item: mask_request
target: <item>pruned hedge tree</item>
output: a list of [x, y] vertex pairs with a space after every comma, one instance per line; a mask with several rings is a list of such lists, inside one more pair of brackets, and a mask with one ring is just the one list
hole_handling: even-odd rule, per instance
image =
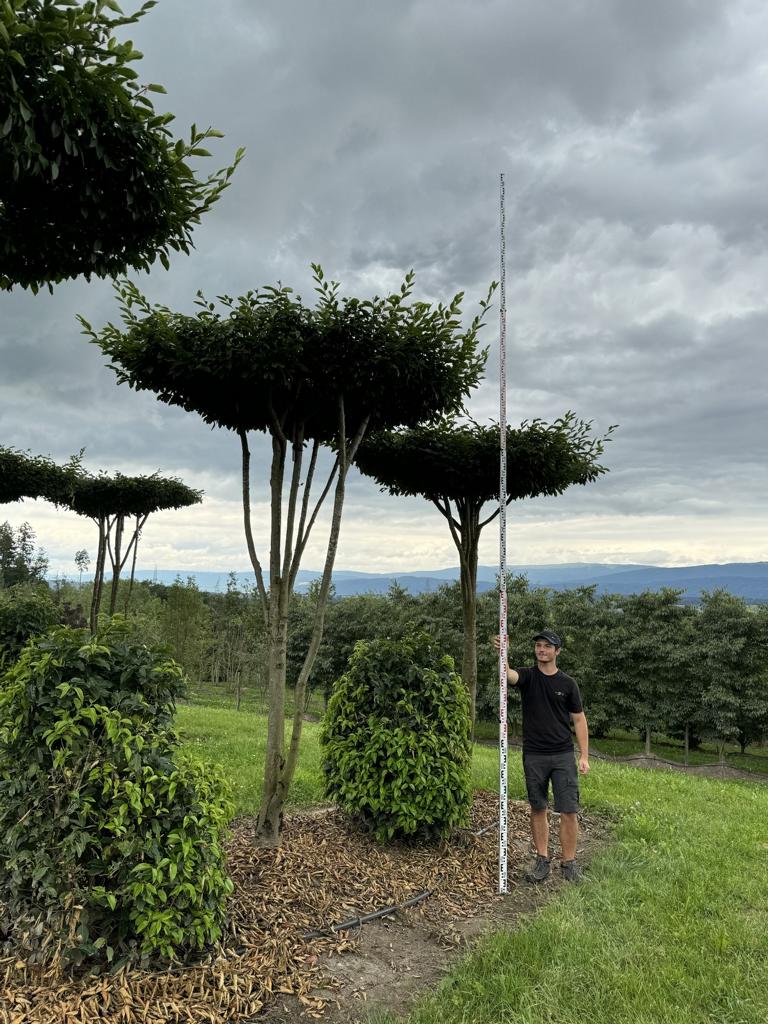
[[192, 129], [188, 143], [174, 138], [169, 126], [172, 114], [157, 115], [147, 93], [166, 91], [159, 85], [140, 85], [133, 64], [142, 57], [130, 41], [118, 42], [114, 31], [134, 23], [156, 4], [151, 0], [130, 16], [124, 16], [114, 0], [75, 3], [70, 0], [10, 0], [0, 5], [0, 291], [18, 285], [34, 289], [80, 275], [105, 277], [133, 269], [148, 269], [157, 257], [167, 267], [170, 250], [189, 252], [192, 228], [224, 191], [242, 154], [239, 150], [232, 165], [200, 180], [187, 161], [209, 155], [202, 144], [220, 132]]
[[[120, 575], [132, 554], [132, 562], [128, 598], [133, 586], [139, 538], [150, 514], [165, 509], [177, 509], [201, 502], [203, 493], [191, 488], [174, 478], [164, 478], [156, 475], [132, 477], [117, 473], [112, 476], [103, 473], [96, 476], [79, 476], [71, 502], [72, 510], [93, 520], [98, 527], [98, 542], [90, 616], [90, 629], [95, 632], [103, 594], [105, 565], [108, 556], [112, 571], [109, 607], [109, 614], [115, 614]], [[126, 521], [129, 521], [126, 544]]]
[[348, 670], [335, 684], [322, 726], [321, 743], [327, 795], [369, 827], [378, 840], [446, 837], [455, 827], [467, 824], [471, 802], [471, 756], [469, 698], [450, 656], [441, 654], [433, 640], [423, 632], [397, 640], [359, 641], [350, 659]]
[[116, 965], [125, 960], [178, 957], [215, 941], [220, 936], [231, 883], [225, 873], [221, 838], [232, 811], [220, 773], [180, 752], [172, 724], [176, 698], [184, 686], [180, 666], [139, 642], [124, 624], [113, 623], [102, 635], [89, 638], [85, 632], [63, 627], [27, 645], [14, 665], [0, 677], [0, 930], [18, 957], [45, 965]]
[[[394, 495], [421, 495], [430, 501], [446, 520], [459, 557], [464, 637], [462, 675], [470, 696], [472, 720], [474, 724], [477, 694], [476, 609], [478, 550], [481, 531], [499, 515], [499, 426], [445, 421], [437, 424], [371, 434], [359, 448], [355, 460], [358, 467]], [[535, 420], [507, 430], [507, 502], [542, 495], [558, 495], [574, 484], [587, 484], [607, 471], [599, 461], [613, 426], [603, 437], [592, 432], [592, 425], [569, 412], [552, 423]]]
[[[110, 324], [98, 334], [83, 320], [85, 331], [111, 360], [119, 380], [139, 390], [153, 390], [162, 401], [199, 413], [206, 422], [237, 432], [241, 446], [245, 532], [268, 637], [267, 670], [269, 705], [267, 748], [258, 836], [263, 843], [278, 841], [282, 811], [297, 762], [307, 684], [319, 645], [339, 535], [348, 471], [368, 430], [413, 426], [458, 412], [481, 374], [486, 354], [478, 350], [478, 332], [489, 300], [481, 301], [481, 312], [464, 328], [461, 323], [461, 293], [445, 306], [410, 300], [414, 274], [409, 274], [398, 293], [366, 300], [338, 296], [339, 284], [326, 282], [320, 267], [313, 264], [318, 302], [309, 308], [287, 287], [266, 287], [237, 298], [221, 297], [219, 306], [198, 295], [199, 314], [192, 316], [149, 304], [132, 283], [119, 284], [123, 328]], [[325, 499], [333, 488], [331, 524], [309, 648], [295, 685], [295, 710], [288, 752], [284, 740], [287, 630], [290, 596], [311, 533]], [[271, 514], [268, 574], [262, 569], [251, 528], [249, 431], [266, 433], [272, 450], [269, 489]], [[312, 493], [322, 447], [330, 448], [336, 458], [318, 496]]]
[[60, 466], [47, 456], [36, 455], [5, 446], [0, 446], [0, 504], [13, 503], [27, 498], [34, 499], [42, 498], [56, 505], [66, 505], [71, 501], [76, 481], [80, 473], [80, 455], [72, 457], [64, 466]]

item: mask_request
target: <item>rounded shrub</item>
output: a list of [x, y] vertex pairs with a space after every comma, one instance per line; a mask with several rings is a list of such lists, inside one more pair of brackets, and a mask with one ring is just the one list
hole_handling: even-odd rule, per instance
[[10, 665], [30, 638], [44, 633], [56, 623], [57, 617], [55, 604], [47, 587], [21, 584], [5, 589], [0, 589], [0, 670]]
[[12, 948], [30, 962], [97, 965], [158, 956], [174, 958], [218, 939], [232, 885], [225, 873], [222, 836], [232, 810], [219, 774], [181, 754], [172, 725], [176, 699], [185, 681], [177, 663], [142, 644], [125, 624], [115, 620], [103, 633], [90, 639], [84, 632], [63, 627], [29, 643], [13, 666], [0, 677], [0, 926]]
[[469, 699], [450, 656], [440, 654], [433, 640], [422, 632], [398, 640], [382, 639], [358, 642], [349, 661], [348, 671], [336, 682], [323, 723], [321, 741], [327, 794], [344, 809], [366, 822], [379, 840], [413, 837], [438, 838], [467, 822], [471, 803], [471, 757]]

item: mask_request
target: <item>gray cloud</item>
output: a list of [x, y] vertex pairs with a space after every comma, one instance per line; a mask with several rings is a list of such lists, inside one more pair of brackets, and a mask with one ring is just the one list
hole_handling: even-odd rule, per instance
[[[234, 294], [278, 278], [311, 296], [310, 260], [318, 260], [353, 291], [389, 290], [414, 266], [419, 296], [443, 300], [464, 289], [467, 316], [498, 272], [498, 172], [506, 173], [510, 418], [552, 418], [571, 408], [601, 429], [621, 425], [605, 456], [610, 475], [561, 497], [521, 503], [514, 516], [533, 529], [544, 520], [559, 521], [566, 537], [551, 557], [604, 552], [637, 560], [647, 523], [647, 550], [671, 560], [741, 552], [748, 536], [754, 558], [768, 558], [768, 549], [752, 528], [765, 507], [764, 440], [768, 433], [765, 398], [768, 252], [763, 177], [768, 154], [764, 77], [768, 13], [755, 2], [592, 0], [557, 4], [420, 0], [372, 6], [347, 0], [330, 5], [224, 0], [216, 6], [165, 0], [132, 33], [142, 52], [141, 78], [165, 84], [178, 129], [212, 123], [227, 133], [208, 165], [220, 166], [240, 144], [248, 150], [231, 188], [195, 233], [195, 252], [138, 281], [152, 298], [189, 310], [196, 290]], [[100, 353], [79, 336], [77, 311], [97, 325], [117, 315], [109, 284], [75, 282], [36, 297], [20, 293], [0, 296], [0, 442], [64, 457], [86, 444], [92, 468], [172, 472], [205, 489], [212, 503], [238, 501], [238, 452], [234, 437], [115, 383]], [[353, 475], [341, 556], [363, 569], [366, 558], [383, 560], [381, 534], [396, 512], [402, 543], [394, 542], [390, 561], [443, 558], [421, 502], [397, 503]], [[497, 415], [497, 309], [482, 336], [491, 349], [486, 382], [469, 404], [479, 419]], [[170, 557], [185, 550], [243, 551], [240, 536], [214, 531], [202, 517], [194, 535], [162, 549]], [[268, 454], [260, 445], [255, 459], [262, 471]]]

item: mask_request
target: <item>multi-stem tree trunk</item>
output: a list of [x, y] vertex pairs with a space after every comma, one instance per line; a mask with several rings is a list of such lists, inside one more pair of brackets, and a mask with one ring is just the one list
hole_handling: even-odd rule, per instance
[[[272, 434], [270, 570], [268, 591], [255, 547], [250, 520], [250, 454], [245, 431], [240, 432], [243, 462], [243, 500], [246, 540], [263, 608], [268, 640], [267, 671], [268, 715], [264, 779], [257, 829], [257, 841], [275, 845], [279, 840], [283, 809], [297, 764], [307, 686], [321, 641], [340, 529], [347, 472], [367, 428], [367, 418], [360, 424], [351, 440], [347, 439], [344, 404], [341, 398], [339, 405], [339, 431], [335, 464], [313, 511], [309, 514], [310, 496], [320, 442], [314, 441], [300, 502], [304, 448], [303, 430], [298, 426], [290, 439], [283, 434], [282, 424], [275, 418]], [[336, 478], [330, 532], [324, 568], [319, 589], [310, 644], [294, 688], [294, 708], [289, 747], [285, 750], [285, 702], [288, 618], [290, 599], [303, 553], [321, 506]], [[282, 517], [286, 459], [289, 443], [293, 460], [285, 525]]]
[[114, 552], [110, 552], [113, 572], [111, 584], [110, 595], [109, 612], [110, 616], [114, 614], [116, 609], [119, 580], [121, 566], [121, 553], [125, 519], [124, 514], [118, 514], [115, 523]]
[[95, 633], [97, 628], [102, 592], [107, 543], [107, 525], [105, 517], [99, 517], [96, 521], [99, 532], [98, 546], [94, 574], [92, 597], [89, 618], [89, 625], [91, 633]]

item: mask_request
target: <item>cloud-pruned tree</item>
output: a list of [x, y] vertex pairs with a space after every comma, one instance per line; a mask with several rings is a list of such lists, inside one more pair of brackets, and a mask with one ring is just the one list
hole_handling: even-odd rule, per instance
[[140, 85], [133, 64], [142, 57], [130, 41], [118, 42], [114, 30], [136, 22], [155, 4], [152, 0], [127, 17], [113, 0], [74, 3], [69, 0], [10, 0], [0, 6], [0, 291], [19, 285], [33, 290], [74, 277], [109, 276], [133, 269], [148, 269], [157, 257], [167, 267], [170, 250], [189, 252], [192, 228], [222, 193], [243, 153], [239, 150], [232, 165], [199, 180], [188, 160], [209, 155], [202, 145], [220, 132], [192, 128], [189, 140], [175, 139], [169, 127], [173, 114], [156, 114], [148, 93], [166, 91], [158, 84]]
[[[499, 515], [499, 483], [500, 441], [499, 426], [445, 420], [437, 424], [371, 434], [359, 448], [355, 462], [360, 469], [393, 495], [420, 495], [432, 502], [447, 522], [459, 556], [464, 636], [462, 676], [470, 696], [472, 723], [475, 719], [477, 685], [476, 608], [478, 549], [481, 530]], [[594, 434], [589, 423], [569, 412], [550, 424], [535, 419], [507, 432], [507, 504], [516, 499], [560, 494], [573, 484], [588, 484], [607, 470], [598, 461], [613, 427], [603, 437]]]
[[[245, 534], [267, 630], [268, 732], [264, 782], [258, 829], [262, 842], [278, 842], [282, 810], [297, 762], [307, 682], [319, 647], [339, 535], [348, 470], [367, 431], [414, 425], [458, 412], [481, 375], [486, 353], [478, 351], [478, 335], [488, 298], [467, 328], [460, 324], [462, 295], [443, 305], [410, 300], [414, 273], [408, 274], [398, 293], [366, 300], [339, 296], [339, 284], [325, 280], [321, 267], [313, 265], [318, 301], [311, 308], [287, 287], [265, 287], [238, 298], [221, 297], [218, 306], [198, 295], [199, 312], [193, 316], [150, 305], [131, 283], [119, 284], [123, 328], [110, 324], [97, 335], [84, 320], [85, 330], [111, 360], [119, 382], [156, 393], [160, 400], [198, 413], [208, 423], [237, 432], [241, 446]], [[295, 710], [289, 747], [285, 750], [284, 729], [287, 633], [290, 598], [304, 552], [323, 503], [333, 488], [331, 524], [309, 648], [295, 684]], [[269, 486], [271, 514], [268, 582], [255, 546], [251, 520], [249, 434], [252, 430], [268, 435], [272, 453]], [[322, 447], [334, 452], [333, 467], [313, 495]]]
[[74, 456], [62, 467], [48, 457], [20, 451], [12, 447], [0, 446], [0, 504], [13, 503], [27, 498], [36, 499], [43, 499], [57, 505], [66, 505], [71, 501], [76, 481], [80, 472], [80, 455]]
[[109, 615], [115, 612], [121, 572], [132, 554], [132, 564], [128, 600], [134, 579], [138, 542], [149, 515], [160, 510], [183, 508], [202, 501], [202, 493], [189, 487], [177, 479], [157, 476], [127, 476], [117, 472], [111, 476], [103, 473], [96, 476], [83, 475], [78, 479], [70, 507], [78, 514], [90, 518], [98, 527], [98, 544], [89, 622], [92, 633], [96, 628], [103, 595], [105, 567], [108, 556], [112, 572], [109, 607]]

